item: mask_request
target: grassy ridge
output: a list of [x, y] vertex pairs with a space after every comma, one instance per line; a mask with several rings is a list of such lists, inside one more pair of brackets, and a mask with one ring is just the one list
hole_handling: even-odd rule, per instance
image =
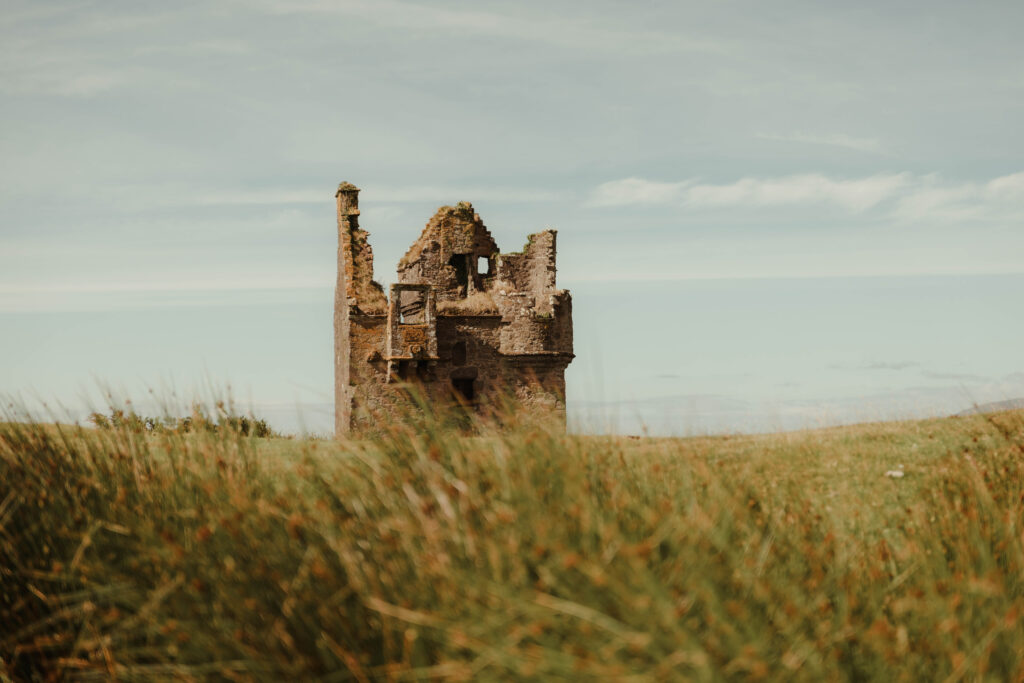
[[[596, 678], [721, 680], [730, 679], [1020, 680], [1024, 675], [1024, 412], [861, 426], [783, 435], [664, 440], [577, 437], [525, 426], [475, 437], [459, 436], [432, 423], [394, 428], [368, 441], [257, 440], [229, 432], [145, 434], [30, 424], [0, 425], [0, 678], [299, 680]], [[903, 478], [884, 476], [902, 464]]]

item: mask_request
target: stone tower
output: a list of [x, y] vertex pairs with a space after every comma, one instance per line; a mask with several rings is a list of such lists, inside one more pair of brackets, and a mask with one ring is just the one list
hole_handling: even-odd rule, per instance
[[484, 413], [504, 398], [512, 398], [520, 408], [565, 420], [565, 369], [573, 358], [571, 294], [556, 288], [556, 231], [548, 230], [531, 235], [522, 252], [502, 254], [472, 206], [465, 202], [439, 209], [398, 264], [397, 283], [392, 285], [388, 296], [373, 278], [373, 258], [367, 232], [359, 228], [358, 187], [342, 182], [336, 193], [338, 228], [338, 274], [335, 303], [335, 429], [338, 436], [373, 426], [379, 420], [399, 419], [412, 405], [408, 388], [412, 384], [431, 401], [450, 401]]

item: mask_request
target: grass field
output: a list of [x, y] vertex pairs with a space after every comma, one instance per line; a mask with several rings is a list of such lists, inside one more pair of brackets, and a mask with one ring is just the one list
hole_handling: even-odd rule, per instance
[[0, 680], [114, 679], [121, 680], [590, 680], [1024, 680], [1024, 412], [869, 425], [762, 436], [655, 439], [568, 436], [528, 425], [469, 438], [428, 423], [394, 428], [366, 441], [257, 439], [230, 433], [144, 434], [125, 428], [105, 430], [14, 422], [0, 425]]

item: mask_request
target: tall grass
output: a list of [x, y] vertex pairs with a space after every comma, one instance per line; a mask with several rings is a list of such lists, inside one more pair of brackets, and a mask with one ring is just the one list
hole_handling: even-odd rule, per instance
[[[371, 680], [453, 679], [776, 680], [1023, 680], [1024, 668], [1024, 412], [982, 417], [865, 426], [774, 436], [662, 440], [568, 436], [552, 429], [506, 423], [505, 429], [466, 437], [429, 418], [412, 426], [392, 425], [366, 441], [266, 440], [231, 432], [142, 434], [128, 429], [95, 430], [51, 424], [7, 423], [0, 430], [0, 679]], [[904, 478], [884, 476], [901, 464]]]

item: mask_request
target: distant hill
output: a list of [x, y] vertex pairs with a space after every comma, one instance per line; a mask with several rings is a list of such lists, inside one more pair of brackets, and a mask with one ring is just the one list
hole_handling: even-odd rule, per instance
[[978, 414], [998, 412], [1010, 410], [1024, 409], [1024, 398], [1019, 398], [995, 402], [992, 402], [974, 406], [967, 410], [957, 413], [957, 416], [965, 416]]

